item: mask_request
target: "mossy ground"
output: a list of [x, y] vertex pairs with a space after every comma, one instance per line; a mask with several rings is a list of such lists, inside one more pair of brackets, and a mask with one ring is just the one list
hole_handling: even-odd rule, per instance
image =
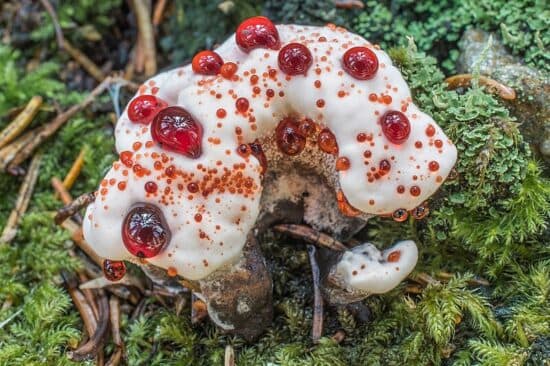
[[[143, 315], [135, 319], [123, 314], [122, 327], [128, 365], [222, 365], [225, 345], [234, 345], [238, 365], [427, 365], [439, 364], [548, 365], [550, 357], [550, 234], [546, 225], [550, 209], [550, 185], [540, 164], [534, 160], [517, 127], [522, 118], [512, 117], [503, 102], [476, 86], [464, 92], [447, 91], [443, 83], [444, 73], [452, 73], [457, 53], [457, 41], [465, 28], [473, 26], [497, 32], [511, 51], [541, 70], [548, 72], [549, 10], [543, 1], [367, 1], [365, 10], [337, 10], [330, 0], [253, 1], [237, 0], [227, 15], [218, 9], [218, 1], [181, 0], [169, 2], [168, 15], [158, 30], [159, 61], [163, 68], [183, 63], [198, 50], [210, 47], [224, 39], [242, 18], [263, 12], [276, 21], [315, 24], [333, 22], [359, 32], [389, 51], [410, 85], [416, 103], [434, 117], [458, 146], [457, 178], [446, 183], [430, 203], [431, 213], [425, 220], [396, 223], [384, 218], [374, 219], [359, 236], [384, 246], [400, 238], [415, 239], [422, 253], [415, 274], [425, 272], [436, 278], [440, 272], [452, 273], [450, 279], [425, 286], [420, 293], [410, 293], [406, 282], [388, 294], [364, 300], [371, 310], [371, 321], [361, 324], [349, 312], [328, 308], [324, 336], [318, 345], [311, 344], [312, 284], [307, 275], [308, 262], [304, 244], [268, 234], [261, 242], [274, 277], [275, 323], [258, 342], [247, 344], [241, 339], [222, 335], [209, 323], [191, 326], [187, 306], [180, 317], [169, 300], [165, 306], [156, 298], [149, 298]], [[0, 365], [72, 365], [65, 354], [82, 339], [82, 321], [60, 282], [59, 271], [77, 269], [82, 263], [68, 255], [72, 244], [68, 234], [53, 223], [52, 214], [60, 205], [50, 187], [51, 176], [64, 177], [81, 148], [87, 147], [85, 167], [71, 193], [75, 195], [93, 190], [115, 157], [112, 130], [113, 107], [109, 95], [105, 95], [71, 121], [39, 149], [44, 153], [39, 180], [27, 214], [23, 218], [17, 238], [8, 245], [0, 245]], [[11, 109], [24, 105], [33, 95], [42, 95], [47, 100], [33, 125], [45, 123], [55, 115], [56, 106], [69, 106], [81, 100], [95, 82], [57, 48], [52, 23], [38, 1], [7, 1], [0, 6], [0, 128], [8, 124]], [[53, 1], [66, 37], [101, 66], [110, 59], [114, 70], [125, 68], [136, 32], [132, 14], [122, 0], [95, 1], [79, 0], [70, 2]], [[4, 224], [17, 196], [20, 179], [0, 173], [0, 228]], [[345, 340], [338, 345], [329, 338], [340, 328], [346, 332]], [[490, 286], [471, 285], [474, 277], [488, 278]], [[107, 354], [114, 347], [107, 343]]]

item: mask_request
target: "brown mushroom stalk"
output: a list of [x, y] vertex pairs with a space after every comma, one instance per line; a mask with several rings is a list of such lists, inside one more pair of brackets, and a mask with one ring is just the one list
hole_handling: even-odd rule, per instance
[[336, 251], [344, 251], [348, 249], [344, 244], [332, 237], [328, 235], [318, 231], [310, 227], [305, 225], [289, 224], [281, 224], [273, 227], [275, 231], [287, 234], [295, 238], [303, 240], [310, 243]]
[[43, 100], [41, 96], [35, 96], [31, 98], [31, 99], [22, 111], [18, 114], [14, 120], [3, 129], [0, 133], [0, 148], [5, 146], [19, 136], [32, 121], [38, 112], [42, 104]]
[[318, 264], [316, 258], [316, 249], [313, 245], [308, 245], [307, 247], [311, 268], [312, 270], [314, 297], [312, 335], [312, 339], [314, 343], [317, 343], [322, 336], [323, 328], [324, 317], [323, 312], [323, 300], [320, 287], [320, 272]]
[[15, 236], [17, 232], [17, 228], [21, 218], [27, 210], [38, 176], [41, 159], [42, 158], [41, 154], [36, 154], [32, 160], [27, 173], [21, 186], [19, 191], [17, 200], [14, 208], [11, 212], [0, 238], [0, 244], [10, 242]]

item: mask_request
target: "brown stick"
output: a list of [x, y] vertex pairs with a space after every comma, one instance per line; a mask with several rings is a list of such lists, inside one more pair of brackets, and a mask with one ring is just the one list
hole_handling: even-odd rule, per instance
[[19, 136], [24, 129], [32, 122], [39, 109], [42, 104], [43, 100], [41, 96], [33, 96], [21, 113], [18, 114], [17, 117], [0, 132], [0, 148], [4, 147], [18, 136]]
[[156, 50], [153, 27], [151, 20], [150, 12], [144, 0], [129, 0], [131, 1], [136, 18], [139, 35], [138, 37], [141, 37], [142, 51], [144, 54], [144, 70], [146, 76], [151, 76], [155, 74], [157, 70], [156, 55]]
[[[495, 80], [484, 76], [478, 76], [479, 84], [487, 87], [488, 91], [492, 93], [499, 95], [503, 99], [508, 100], [512, 100], [516, 99], [516, 95], [515, 90], [503, 84], [502, 84]], [[459, 87], [466, 87], [470, 86], [473, 79], [474, 79], [474, 75], [470, 74], [460, 74], [449, 77], [445, 81], [448, 85], [448, 89], [455, 89]]]
[[[42, 127], [34, 137], [18, 151], [14, 155], [13, 160], [7, 162], [3, 161], [4, 165], [0, 165], [1, 170], [5, 168], [5, 165], [9, 164], [8, 168], [17, 166], [27, 159], [40, 144], [53, 134], [72, 117], [93, 102], [98, 95], [99, 95], [112, 84], [114, 80], [120, 80], [126, 82], [122, 79], [116, 79], [108, 77], [102, 82], [80, 103], [71, 107], [65, 111], [59, 114], [50, 122]], [[25, 134], [21, 138], [25, 138]]]
[[84, 239], [82, 233], [82, 228], [72, 220], [66, 220], [60, 225], [65, 229], [71, 234], [72, 239], [79, 248], [87, 254], [89, 258], [101, 268], [103, 264], [103, 258], [98, 255], [92, 248]]
[[63, 186], [68, 190], [70, 190], [74, 184], [80, 173], [84, 164], [84, 160], [87, 149], [82, 147], [79, 154], [76, 159], [73, 163], [69, 171], [63, 180]]
[[337, 8], [348, 9], [352, 9], [356, 8], [359, 9], [363, 9], [364, 5], [362, 1], [358, 0], [334, 0], [335, 5]]
[[[489, 286], [490, 282], [489, 281], [485, 279], [480, 277], [476, 277], [469, 280], [466, 282], [471, 286]], [[454, 276], [454, 274], [446, 272], [440, 272], [436, 274], [436, 278], [437, 277], [443, 281], [447, 282], [448, 281]]]
[[[9, 164], [15, 157], [18, 152], [23, 149], [26, 145], [30, 143], [35, 136], [43, 130], [43, 127], [38, 127], [24, 134], [18, 138], [13, 142], [0, 150], [0, 171], [6, 171]], [[14, 175], [21, 175], [19, 174], [15, 174], [11, 173]]]
[[153, 14], [153, 26], [158, 27], [162, 21], [163, 16], [167, 1], [165, 0], [158, 0], [155, 6]]
[[122, 341], [120, 330], [120, 304], [119, 299], [115, 296], [111, 296], [109, 301], [110, 315], [111, 332], [113, 341], [116, 347], [115, 351], [113, 352], [106, 365], [109, 366], [117, 366], [121, 361], [124, 349], [124, 345]]
[[91, 338], [92, 334], [96, 331], [98, 325], [92, 309], [82, 292], [78, 290], [76, 278], [66, 272], [61, 272], [67, 290], [82, 318], [86, 331]]
[[33, 158], [29, 167], [28, 172], [24, 179], [19, 191], [15, 206], [11, 212], [0, 238], [0, 244], [9, 242], [16, 236], [17, 228], [21, 218], [27, 210], [38, 176], [41, 159], [41, 154], [37, 154]]
[[343, 251], [348, 250], [346, 246], [337, 240], [328, 235], [315, 230], [310, 227], [305, 225], [285, 224], [281, 224], [273, 227], [274, 230], [278, 232], [284, 233], [296, 238], [301, 239], [313, 244], [328, 248], [329, 249], [337, 251]]
[[83, 69], [87, 72], [99, 82], [101, 82], [105, 79], [105, 75], [97, 65], [91, 60], [81, 51], [77, 48], [72, 45], [67, 39], [64, 39], [63, 46], [64, 50], [77, 62], [81, 65]]
[[[94, 314], [95, 319], [98, 320], [99, 318], [99, 310], [96, 301], [95, 297], [95, 293], [90, 289], [83, 289], [79, 287], [79, 289], [82, 293], [91, 307]], [[79, 280], [80, 283], [85, 283], [88, 279], [88, 278], [83, 271], [81, 271], [77, 273]]]
[[[94, 191], [89, 193], [86, 193], [80, 196], [76, 200], [71, 201], [65, 206], [57, 211], [57, 213], [54, 219], [56, 224], [60, 225], [66, 220], [77, 213], [83, 208], [92, 203], [95, 199], [95, 195]], [[67, 197], [68, 193], [62, 183], [58, 179], [54, 178], [52, 180], [52, 185], [54, 188], [61, 196], [66, 196], [61, 198], [65, 204], [67, 198], [70, 200], [70, 195]]]
[[323, 300], [320, 288], [320, 271], [315, 257], [316, 253], [316, 249], [313, 245], [308, 245], [307, 247], [312, 273], [313, 279], [314, 297], [312, 335], [312, 339], [314, 343], [318, 342], [322, 335], [323, 329]]
[[40, 0], [43, 6], [49, 14], [52, 19], [56, 35], [57, 42], [59, 47], [61, 48], [63, 47], [64, 39], [61, 27], [59, 23], [57, 15], [54, 8], [53, 7], [49, 1], [50, 0]]
[[73, 361], [81, 361], [95, 357], [101, 352], [104, 337], [107, 333], [109, 322], [109, 303], [106, 295], [103, 290], [98, 290], [99, 320], [98, 318], [97, 328], [88, 341], [77, 349], [68, 353], [68, 357]]

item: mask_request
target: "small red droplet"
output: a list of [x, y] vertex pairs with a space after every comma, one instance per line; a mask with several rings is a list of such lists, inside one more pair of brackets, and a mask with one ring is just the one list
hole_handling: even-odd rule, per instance
[[413, 186], [410, 188], [410, 192], [412, 196], [416, 196], [415, 197], [420, 195], [421, 193], [421, 189], [417, 186]]
[[370, 93], [369, 96], [369, 101], [374, 102], [378, 101], [376, 100], [378, 99], [376, 94], [374, 93]]
[[245, 158], [247, 158], [251, 153], [251, 149], [249, 145], [247, 144], [240, 144], [237, 148], [237, 153], [241, 156]]
[[149, 181], [145, 183], [144, 187], [146, 192], [152, 194], [157, 192], [158, 188], [157, 184], [155, 182]]
[[259, 47], [277, 50], [280, 46], [279, 35], [276, 27], [268, 18], [261, 16], [257, 16], [245, 20], [238, 26], [235, 36], [237, 45], [245, 52], [250, 52], [251, 50]]
[[392, 217], [394, 221], [398, 222], [402, 222], [406, 220], [408, 217], [408, 212], [404, 209], [397, 209], [392, 213]]
[[415, 147], [420, 149], [420, 147], [421, 149], [423, 145], [421, 141], [416, 141], [415, 143]]
[[215, 52], [206, 50], [198, 53], [193, 57], [192, 64], [192, 68], [195, 73], [205, 75], [217, 75], [220, 71], [223, 64], [223, 59]]
[[248, 99], [242, 97], [237, 99], [235, 104], [236, 106], [237, 111], [243, 113], [247, 112], [249, 107], [249, 103]]
[[128, 113], [128, 117], [132, 122], [142, 124], [149, 124], [160, 110], [166, 107], [167, 103], [160, 99], [152, 95], [141, 95], [133, 99], [129, 104], [127, 112]]
[[189, 191], [191, 193], [197, 193], [199, 190], [198, 184], [192, 182], [187, 185], [188, 192]]
[[176, 277], [177, 275], [177, 269], [173, 267], [168, 267], [167, 272], [167, 276], [170, 277]]
[[122, 151], [120, 154], [120, 160], [125, 166], [129, 167], [129, 168], [133, 166], [133, 159], [132, 161], [133, 153], [130, 151]]
[[401, 144], [406, 141], [410, 134], [410, 124], [408, 118], [402, 113], [398, 111], [389, 111], [384, 114], [380, 120], [383, 132], [387, 139], [391, 142], [395, 144]]
[[113, 282], [120, 281], [124, 276], [126, 272], [126, 267], [124, 261], [118, 261], [106, 259], [103, 262], [103, 273], [106, 279]]
[[220, 70], [220, 74], [226, 79], [231, 79], [237, 71], [238, 69], [238, 65], [232, 62], [226, 62], [221, 66]]
[[397, 192], [401, 194], [405, 192], [405, 187], [403, 185], [399, 185], [397, 188]]
[[356, 135], [358, 136], [356, 137], [358, 142], [365, 142], [367, 138], [367, 135], [364, 133], [360, 133]]
[[379, 170], [381, 175], [385, 175], [386, 174], [390, 171], [391, 168], [391, 164], [388, 160], [384, 159], [385, 160], [381, 160], [379, 164]]
[[353, 77], [360, 80], [365, 80], [372, 79], [375, 75], [378, 69], [378, 59], [375, 53], [367, 47], [353, 47], [346, 51], [343, 56], [343, 67], [345, 71]]
[[141, 203], [132, 208], [125, 218], [122, 227], [122, 236], [123, 242], [127, 250], [132, 254], [140, 258], [150, 258], [159, 254], [166, 246], [170, 240], [170, 233], [162, 212], [156, 207], [149, 204]]
[[428, 137], [432, 137], [434, 136], [436, 131], [435, 130], [434, 125], [433, 127], [430, 123], [430, 125], [427, 126], [429, 127], [427, 127], [425, 132]]
[[435, 147], [440, 148], [442, 148], [443, 144], [442, 140], [440, 140], [438, 139], [434, 141], [434, 143]]
[[304, 149], [306, 142], [306, 138], [301, 132], [299, 128], [299, 124], [295, 120], [291, 118], [285, 118], [280, 121], [275, 131], [276, 135], [276, 142], [279, 149], [284, 153], [288, 155], [293, 156], [298, 154]]
[[318, 99], [316, 102], [317, 107], [319, 108], [323, 108], [325, 106], [325, 102], [324, 99]]
[[429, 165], [427, 166], [429, 166], [429, 170], [433, 172], [438, 171], [439, 169], [439, 163], [436, 161], [430, 161]]
[[344, 171], [349, 169], [350, 167], [350, 162], [348, 158], [346, 157], [339, 157], [336, 161], [336, 165], [335, 167], [337, 171]]
[[334, 135], [328, 128], [324, 128], [319, 134], [317, 140], [318, 145], [321, 150], [327, 153], [332, 154], [338, 154], [338, 146]]
[[122, 181], [120, 182], [118, 182], [117, 186], [120, 191], [124, 191], [126, 188], [126, 182]]
[[393, 263], [398, 262], [400, 258], [401, 254], [401, 252], [399, 251], [395, 251], [393, 252], [392, 252], [388, 255], [387, 260], [388, 262]]
[[291, 43], [286, 45], [279, 51], [278, 60], [279, 68], [288, 75], [296, 75], [305, 74], [311, 65], [313, 60], [311, 53], [307, 47], [299, 43]]
[[221, 118], [225, 118], [226, 114], [226, 113], [225, 109], [221, 108], [219, 108], [216, 112], [217, 117], [221, 119]]
[[177, 152], [194, 159], [198, 158], [201, 154], [202, 126], [183, 108], [174, 106], [166, 108], [159, 112], [155, 117], [151, 126], [151, 132], [153, 139], [165, 149]]
[[194, 218], [197, 223], [201, 222], [202, 220], [202, 215], [200, 214], [195, 214]]

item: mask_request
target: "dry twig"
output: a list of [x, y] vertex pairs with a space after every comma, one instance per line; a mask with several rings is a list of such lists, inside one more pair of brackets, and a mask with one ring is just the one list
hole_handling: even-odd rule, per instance
[[82, 318], [86, 331], [90, 337], [94, 334], [98, 326], [97, 321], [91, 306], [81, 291], [78, 290], [77, 286], [78, 286], [76, 278], [66, 272], [62, 272], [62, 276], [67, 290]]
[[63, 45], [63, 49], [79, 64], [93, 77], [99, 82], [101, 82], [105, 79], [105, 75], [101, 69], [81, 51], [77, 48], [73, 46], [70, 42], [64, 39]]
[[[507, 100], [512, 100], [516, 99], [516, 95], [515, 90], [493, 79], [483, 76], [479, 76], [478, 79], [480, 85], [487, 87], [488, 91], [495, 94], [499, 95], [502, 99]], [[470, 86], [473, 79], [474, 79], [474, 75], [470, 74], [460, 74], [449, 77], [445, 81], [448, 85], [448, 89], [455, 89], [461, 87], [466, 87]]]
[[153, 26], [158, 27], [162, 21], [167, 1], [165, 0], [158, 0], [155, 6], [153, 14]]
[[[95, 200], [95, 195], [94, 191], [89, 193], [86, 193], [80, 196], [76, 200], [71, 201], [62, 208], [58, 210], [56, 215], [54, 219], [56, 224], [60, 225], [66, 220], [77, 213], [83, 208], [87, 206]], [[52, 185], [56, 191], [60, 194], [64, 203], [68, 197], [70, 201], [70, 196], [66, 197], [68, 193], [62, 183], [56, 178], [52, 178]]]
[[115, 296], [111, 296], [109, 302], [110, 315], [111, 331], [113, 342], [115, 344], [116, 348], [112, 354], [106, 365], [109, 366], [117, 366], [120, 362], [122, 358], [124, 350], [124, 345], [122, 341], [120, 330], [120, 304], [119, 299]]
[[43, 100], [41, 96], [33, 96], [25, 107], [10, 124], [7, 125], [0, 133], [0, 148], [5, 146], [21, 134], [21, 133], [32, 121], [39, 110], [39, 109], [42, 104]]
[[353, 8], [359, 9], [363, 9], [364, 5], [362, 1], [360, 0], [334, 0], [335, 5], [337, 8], [348, 9], [355, 9]]
[[76, 159], [73, 163], [69, 171], [63, 180], [63, 186], [68, 190], [70, 190], [74, 184], [80, 173], [84, 164], [84, 160], [87, 149], [86, 148], [82, 148], [79, 154]]
[[323, 300], [320, 288], [320, 271], [315, 257], [316, 253], [316, 249], [313, 245], [308, 245], [307, 249], [311, 266], [313, 279], [314, 297], [313, 317], [312, 334], [312, 338], [314, 343], [318, 342], [322, 335], [323, 329]]
[[41, 154], [37, 154], [33, 158], [29, 167], [28, 172], [24, 179], [19, 191], [17, 200], [14, 208], [11, 212], [0, 238], [0, 244], [9, 242], [14, 238], [17, 232], [17, 228], [20, 220], [26, 211], [28, 207], [38, 176], [41, 159]]
[[343, 251], [348, 250], [346, 246], [337, 240], [328, 235], [315, 230], [310, 227], [305, 225], [285, 224], [281, 224], [273, 227], [274, 230], [278, 232], [284, 233], [296, 238], [301, 239], [313, 244], [328, 248], [329, 249], [337, 251]]
[[[156, 55], [156, 50], [153, 27], [151, 19], [150, 12], [146, 3], [144, 0], [130, 0], [136, 17], [138, 32], [138, 41], [141, 45], [141, 47], [136, 48], [136, 55], [138, 52], [138, 48], [143, 54], [145, 76], [151, 76], [155, 74], [157, 70]], [[137, 66], [136, 69], [140, 70]]]

